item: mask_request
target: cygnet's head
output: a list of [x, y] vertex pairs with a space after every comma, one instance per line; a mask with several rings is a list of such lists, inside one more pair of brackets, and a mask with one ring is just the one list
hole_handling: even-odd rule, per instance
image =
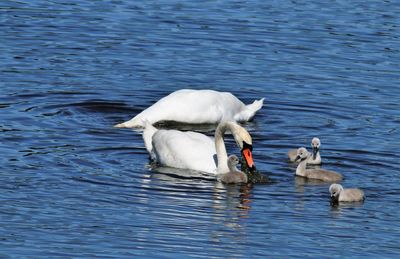
[[320, 139], [317, 137], [315, 137], [312, 139], [311, 146], [313, 149], [319, 149], [321, 145]]
[[331, 194], [331, 199], [336, 200], [338, 200], [340, 193], [343, 189], [342, 185], [338, 184], [332, 184], [329, 188], [330, 196]]
[[239, 164], [239, 160], [237, 156], [235, 155], [230, 155], [228, 158], [228, 168], [237, 168], [235, 167]]
[[315, 136], [312, 140], [311, 144], [312, 150], [313, 159], [315, 160], [318, 152], [320, 148], [321, 144], [320, 139], [316, 137]]
[[298, 149], [297, 152], [297, 156], [295, 160], [296, 161], [302, 161], [308, 158], [309, 153], [308, 152], [306, 148], [302, 147]]

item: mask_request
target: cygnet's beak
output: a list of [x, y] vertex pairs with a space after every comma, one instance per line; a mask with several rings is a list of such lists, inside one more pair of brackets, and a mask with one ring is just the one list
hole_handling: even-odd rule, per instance
[[300, 160], [301, 160], [301, 159], [300, 155], [297, 155], [296, 159], [295, 157], [295, 162], [296, 162]]
[[317, 147], [313, 147], [312, 156], [314, 161], [316, 158], [317, 154], [319, 150], [319, 148]]

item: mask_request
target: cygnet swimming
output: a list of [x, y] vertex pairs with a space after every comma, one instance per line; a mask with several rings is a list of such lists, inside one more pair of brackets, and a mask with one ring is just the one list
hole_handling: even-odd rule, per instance
[[218, 180], [221, 182], [229, 184], [232, 183], [247, 183], [248, 179], [246, 174], [237, 169], [237, 167], [236, 167], [239, 162], [238, 156], [234, 155], [230, 155], [228, 159], [228, 164], [229, 172], [218, 175]]
[[315, 179], [327, 182], [338, 182], [342, 180], [343, 176], [339, 173], [332, 171], [317, 168], [315, 169], [308, 169], [306, 168], [307, 162], [308, 156], [309, 158], [309, 153], [306, 148], [302, 147], [297, 150], [297, 156], [295, 161], [300, 161], [299, 165], [297, 167], [296, 171], [296, 175], [311, 179]]
[[349, 189], [344, 189], [342, 185], [338, 184], [332, 184], [329, 188], [329, 193], [330, 191], [332, 201], [335, 202], [356, 202], [363, 201], [365, 198], [364, 192], [360, 189], [353, 188]]
[[[320, 150], [321, 143], [319, 138], [318, 137], [314, 137], [312, 140], [311, 144], [312, 150], [312, 154], [309, 155], [307, 159], [307, 164], [312, 165], [318, 165], [322, 162], [319, 150]], [[297, 157], [297, 149], [292, 149], [288, 151], [288, 157], [290, 162], [295, 162], [295, 161]]]

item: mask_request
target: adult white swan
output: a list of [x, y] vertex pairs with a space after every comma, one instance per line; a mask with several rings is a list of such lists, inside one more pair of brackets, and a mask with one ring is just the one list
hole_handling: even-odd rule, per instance
[[115, 127], [126, 128], [144, 128], [144, 121], [148, 121], [152, 124], [162, 121], [172, 121], [191, 124], [216, 123], [227, 120], [240, 121], [249, 121], [263, 105], [264, 98], [254, 101], [252, 104], [246, 105], [233, 95], [227, 92], [219, 92], [212, 90], [197, 90], [183, 89], [174, 92], [161, 99], [128, 121], [115, 125]]
[[[177, 168], [201, 171], [215, 175], [229, 172], [228, 163], [228, 158], [224, 140], [224, 133], [229, 130], [232, 134], [237, 144], [241, 149], [242, 154], [250, 171], [255, 171], [255, 167], [252, 155], [252, 139], [248, 131], [235, 122], [230, 121], [226, 121], [219, 124], [215, 132], [215, 139], [200, 133], [190, 131], [186, 132], [175, 130], [171, 130], [157, 129], [149, 123], [145, 122], [145, 128], [143, 132], [143, 137], [145, 144], [147, 150], [153, 159], [157, 161], [160, 165]], [[215, 162], [215, 155], [217, 160]]]

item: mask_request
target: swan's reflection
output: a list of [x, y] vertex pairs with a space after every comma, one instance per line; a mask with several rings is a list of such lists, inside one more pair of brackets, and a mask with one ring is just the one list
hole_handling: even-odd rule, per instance
[[[219, 182], [215, 182], [213, 197], [213, 220], [214, 226], [218, 226], [211, 234], [211, 240], [216, 243], [223, 243], [236, 244], [241, 243], [248, 235], [246, 225], [247, 220], [249, 217], [249, 212], [251, 208], [251, 202], [252, 184], [223, 184]], [[235, 251], [235, 255], [239, 255], [243, 249], [238, 249], [234, 247]]]
[[185, 182], [194, 184], [198, 181], [201, 182], [205, 181], [207, 182], [212, 181], [216, 179], [214, 175], [212, 175], [205, 173], [193, 170], [175, 168], [169, 167], [159, 166], [155, 163], [151, 163], [148, 168], [151, 170], [151, 177], [154, 179], [169, 181], [174, 182]]
[[[176, 184], [193, 184], [200, 188], [211, 185], [213, 186], [213, 200], [214, 208], [218, 208], [222, 205], [224, 210], [231, 210], [235, 208], [246, 210], [250, 209], [250, 192], [252, 188], [252, 184], [224, 184], [217, 181], [215, 176], [209, 174], [191, 170], [163, 167], [157, 167], [153, 165], [151, 168], [151, 178], [166, 181], [172, 182]], [[225, 205], [221, 202], [224, 201]]]
[[306, 185], [307, 186], [314, 186], [329, 185], [329, 183], [319, 180], [315, 179], [311, 179], [299, 176], [294, 176], [295, 178], [295, 182], [296, 192], [300, 193], [304, 193]]
[[[247, 236], [246, 222], [249, 216], [249, 212], [251, 208], [252, 184], [223, 184], [217, 181], [215, 177], [195, 171], [191, 171], [164, 167], [157, 167], [149, 171], [143, 176], [142, 189], [149, 196], [150, 191], [163, 191], [163, 204], [169, 204], [168, 199], [174, 200], [174, 204], [179, 203], [179, 206], [173, 208], [177, 210], [169, 215], [175, 214], [178, 221], [183, 211], [178, 211], [183, 206], [187, 206], [189, 212], [195, 207], [194, 213], [198, 214], [208, 222], [205, 226], [210, 233], [210, 239], [216, 243], [226, 243], [226, 239], [235, 243], [243, 238]], [[148, 206], [153, 206], [149, 202]], [[211, 210], [212, 214], [208, 214]]]
[[363, 201], [359, 202], [332, 202], [331, 200], [330, 204], [331, 206], [330, 213], [331, 211], [331, 216], [336, 218], [337, 217], [341, 216], [342, 214], [346, 212], [346, 210], [357, 208], [361, 208], [362, 207], [364, 203]]
[[[299, 209], [303, 210], [304, 208], [306, 203], [307, 197], [307, 191], [310, 191], [309, 189], [306, 191], [305, 189], [310, 186], [319, 187], [317, 186], [322, 186], [326, 185], [328, 189], [328, 187], [330, 183], [325, 182], [320, 180], [307, 178], [299, 176], [294, 176], [295, 186], [295, 191], [302, 197], [298, 197], [296, 208]], [[329, 198], [329, 195], [326, 196]]]
[[224, 184], [219, 182], [215, 182], [213, 198], [213, 207], [216, 214], [220, 215], [228, 211], [237, 213], [235, 218], [244, 218], [248, 216], [248, 213], [251, 207], [251, 196], [252, 184]]
[[217, 181], [215, 176], [197, 171], [165, 167], [158, 167], [154, 165], [149, 166], [150, 171], [145, 174], [142, 179], [142, 188], [151, 188], [152, 182], [168, 182], [168, 184], [178, 188], [180, 187], [185, 188], [189, 186], [203, 190], [208, 187], [212, 193], [213, 209], [214, 207], [216, 213], [224, 211], [233, 211], [236, 207], [240, 211], [246, 211], [250, 209], [250, 193], [252, 188], [252, 184], [224, 184]]

